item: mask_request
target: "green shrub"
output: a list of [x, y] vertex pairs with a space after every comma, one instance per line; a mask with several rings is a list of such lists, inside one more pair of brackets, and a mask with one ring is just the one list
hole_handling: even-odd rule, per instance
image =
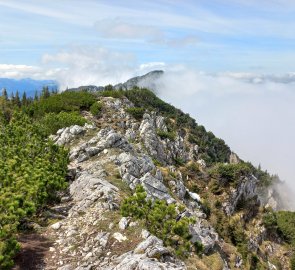
[[94, 95], [88, 92], [84, 91], [65, 91], [59, 94], [55, 94], [45, 99], [41, 99], [36, 101], [26, 108], [27, 113], [32, 116], [37, 117], [43, 116], [47, 113], [58, 113], [64, 111], [68, 112], [73, 111], [88, 110], [92, 104], [96, 101]]
[[40, 127], [40, 129], [44, 129], [45, 135], [55, 134], [58, 130], [62, 128], [67, 127], [74, 125], [78, 125], [82, 126], [87, 122], [85, 118], [82, 117], [79, 113], [75, 112], [62, 112], [58, 113], [48, 113], [39, 121]]
[[182, 166], [186, 163], [185, 162], [182, 158], [177, 157], [173, 159], [175, 160], [174, 161], [177, 166]]
[[217, 195], [221, 195], [224, 191], [224, 190], [220, 184], [215, 180], [211, 186], [210, 189], [213, 194]]
[[223, 206], [222, 205], [221, 201], [217, 200], [214, 205], [215, 207], [215, 208], [219, 209]]
[[172, 141], [174, 141], [176, 137], [176, 134], [173, 132], [169, 132], [157, 129], [159, 130], [157, 130], [157, 134], [162, 140], [164, 139], [168, 139]]
[[138, 107], [134, 107], [132, 108], [128, 108], [127, 107], [126, 112], [132, 115], [135, 119], [140, 120], [142, 119], [145, 112], [145, 109], [143, 108]]
[[19, 224], [22, 220], [36, 212], [40, 208], [47, 202], [54, 199], [57, 191], [66, 187], [65, 177], [67, 169], [68, 157], [67, 151], [60, 147], [55, 145], [50, 141], [45, 139], [44, 134], [39, 125], [35, 125], [27, 116], [18, 113], [14, 113], [9, 123], [0, 122], [0, 222], [0, 269], [10, 269], [13, 263], [12, 258], [18, 250], [19, 246], [15, 238]]
[[210, 176], [219, 180], [224, 183], [231, 183], [237, 181], [241, 176], [245, 176], [251, 174], [252, 172], [252, 166], [248, 163], [240, 162], [242, 163], [234, 164], [227, 164], [219, 163], [214, 166], [209, 172]]
[[202, 211], [206, 214], [207, 218], [209, 218], [211, 214], [211, 208], [210, 203], [206, 200], [205, 199], [201, 206]]
[[293, 248], [295, 248], [295, 212], [285, 211], [278, 211], [280, 212], [276, 212], [277, 221], [277, 225], [278, 229], [282, 234], [285, 240], [292, 245]]
[[98, 102], [96, 102], [92, 104], [90, 108], [90, 113], [91, 111], [92, 115], [97, 116], [99, 115], [101, 111], [103, 106], [102, 107], [102, 103]]
[[268, 229], [270, 231], [276, 231], [278, 229], [277, 218], [277, 217], [274, 211], [268, 211], [268, 212], [264, 214], [262, 219], [263, 223], [267, 230]]
[[166, 201], [160, 200], [152, 201], [147, 199], [147, 195], [142, 186], [137, 186], [135, 194], [124, 200], [121, 206], [121, 215], [128, 217], [132, 217], [138, 220], [143, 220], [147, 229], [153, 234], [159, 238], [162, 239], [165, 245], [172, 247], [176, 250], [176, 254], [180, 256], [184, 256], [188, 255], [188, 252], [194, 249], [196, 252], [200, 252], [201, 248], [201, 244], [195, 244], [195, 248], [191, 242], [190, 243], [191, 236], [189, 232], [189, 225], [194, 222], [191, 218], [184, 217], [177, 221], [178, 213], [177, 208], [175, 204], [168, 205]]

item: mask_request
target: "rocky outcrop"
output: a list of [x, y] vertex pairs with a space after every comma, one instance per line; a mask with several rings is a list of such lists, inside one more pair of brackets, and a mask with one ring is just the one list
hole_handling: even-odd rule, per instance
[[127, 183], [131, 189], [135, 189], [136, 186], [140, 184], [144, 187], [147, 193], [148, 197], [158, 199], [162, 199], [166, 200], [170, 203], [176, 201], [169, 195], [167, 187], [162, 183], [163, 179], [161, 172], [158, 170], [154, 176], [151, 172], [155, 170], [155, 166], [152, 161], [148, 156], [144, 155], [139, 156], [135, 156], [130, 153], [124, 153], [118, 155], [118, 163], [120, 166], [120, 172], [123, 181]]
[[83, 135], [86, 131], [90, 130], [95, 129], [95, 126], [86, 123], [83, 127], [76, 125], [70, 127], [66, 127], [61, 129], [57, 131], [56, 135], [51, 135], [50, 137], [56, 144], [60, 145], [64, 145], [70, 142], [75, 138], [80, 135]]
[[236, 188], [231, 188], [231, 193], [230, 193], [228, 201], [223, 204], [224, 209], [227, 214], [227, 215], [231, 215], [235, 212], [236, 208], [239, 203], [243, 204], [245, 202], [252, 199], [258, 202], [259, 204], [259, 200], [257, 194], [257, 186], [258, 180], [255, 176], [251, 175], [247, 177], [241, 178]]
[[191, 242], [201, 242], [204, 248], [204, 253], [207, 254], [214, 251], [219, 239], [218, 235], [215, 231], [205, 220], [201, 219], [200, 219], [190, 228], [190, 232], [192, 236]]
[[189, 153], [185, 150], [184, 135], [177, 133], [174, 139], [172, 140], [168, 138], [162, 139], [157, 135], [157, 131], [162, 131], [167, 132], [167, 127], [164, 121], [164, 117], [158, 116], [154, 113], [150, 114], [146, 113], [143, 117], [143, 119], [139, 128], [140, 136], [143, 142], [143, 143], [149, 154], [151, 156], [160, 162], [164, 164], [173, 164], [176, 159], [180, 159], [184, 162], [189, 159]]
[[[186, 269], [184, 264], [174, 258], [173, 254], [164, 247], [162, 241], [152, 235], [144, 240], [134, 249], [123, 254], [113, 253], [112, 246], [129, 240], [124, 231], [133, 224], [126, 219], [117, 223], [112, 223], [108, 216], [120, 215], [118, 211], [121, 198], [120, 189], [109, 182], [108, 177], [116, 174], [116, 170], [120, 172], [123, 181], [133, 190], [137, 184], [142, 184], [150, 198], [164, 199], [168, 201], [174, 201], [163, 182], [163, 175], [156, 168], [149, 156], [135, 151], [122, 134], [111, 128], [104, 128], [94, 133], [89, 137], [83, 127], [74, 126], [61, 130], [56, 136], [55, 141], [60, 143], [69, 144], [79, 138], [78, 145], [71, 146], [69, 167], [72, 177], [72, 181], [69, 187], [69, 193], [70, 199], [63, 199], [71, 206], [66, 217], [51, 226], [49, 232], [55, 240], [55, 244], [51, 249], [52, 258], [56, 261], [56, 269], [139, 269], [148, 269], [152, 267], [156, 269]], [[112, 167], [114, 171], [106, 170], [107, 165]], [[105, 220], [109, 220], [107, 225], [103, 226]], [[70, 137], [64, 134], [71, 134]]]
[[101, 152], [106, 149], [111, 148], [118, 148], [128, 152], [132, 150], [131, 146], [125, 138], [120, 134], [116, 132], [111, 128], [102, 129], [92, 138], [89, 141], [80, 143], [77, 147], [73, 148], [70, 152], [70, 161], [77, 160], [77, 162], [81, 162], [85, 161]]
[[113, 260], [110, 266], [101, 269], [108, 270], [143, 270], [147, 269], [164, 270], [183, 270], [187, 268], [184, 263], [178, 260], [172, 255], [170, 250], [169, 250], [163, 246], [163, 242], [155, 236], [150, 236], [143, 241], [132, 251], [126, 253]]

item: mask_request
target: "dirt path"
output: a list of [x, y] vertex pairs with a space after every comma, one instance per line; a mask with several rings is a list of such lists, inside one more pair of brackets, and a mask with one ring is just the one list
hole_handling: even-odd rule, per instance
[[44, 269], [45, 263], [45, 258], [49, 251], [49, 247], [52, 246], [52, 242], [45, 237], [37, 233], [30, 233], [28, 234], [24, 234], [20, 236], [19, 241], [21, 245], [21, 249], [19, 253], [15, 259], [15, 265], [12, 270], [39, 270]]

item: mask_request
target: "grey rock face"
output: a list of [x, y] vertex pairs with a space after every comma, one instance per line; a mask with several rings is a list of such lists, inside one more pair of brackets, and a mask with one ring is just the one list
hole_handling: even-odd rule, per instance
[[71, 213], [79, 212], [83, 212], [100, 198], [104, 197], [110, 205], [109, 207], [112, 207], [112, 198], [113, 194], [118, 192], [118, 188], [109, 183], [108, 181], [104, 180], [105, 174], [104, 170], [98, 170], [95, 176], [86, 171], [81, 173], [79, 177], [70, 185], [70, 194], [72, 198], [75, 203], [74, 207], [71, 209]]
[[237, 204], [242, 200], [246, 201], [255, 198], [258, 200], [257, 195], [257, 185], [258, 181], [256, 177], [254, 175], [246, 177], [240, 181], [236, 189], [233, 189], [230, 195], [228, 202], [224, 204], [225, 211], [228, 215], [232, 215], [236, 209]]
[[217, 243], [219, 239], [218, 235], [212, 227], [207, 224], [201, 219], [199, 219], [192, 227], [191, 225], [190, 231], [192, 238], [191, 240], [193, 243], [198, 241], [199, 242], [204, 246], [204, 252], [205, 254], [210, 252], [214, 250]]
[[230, 158], [230, 164], [238, 164], [240, 161], [239, 157], [238, 156], [238, 155], [233, 152], [231, 152], [230, 156], [229, 160]]
[[172, 164], [175, 159], [180, 159], [184, 161], [189, 160], [189, 153], [185, 149], [184, 137], [177, 133], [174, 140], [167, 139], [161, 140], [157, 134], [157, 130], [159, 130], [167, 132], [167, 127], [164, 121], [164, 118], [153, 113], [149, 114], [147, 113], [143, 115], [143, 119], [139, 128], [139, 133], [144, 145], [148, 152], [151, 156], [159, 161], [164, 164]]
[[124, 137], [124, 136], [116, 132], [111, 128], [106, 128], [100, 130], [94, 137], [87, 142], [81, 144], [74, 148], [70, 152], [70, 161], [77, 159], [78, 162], [82, 162], [89, 159], [91, 157], [96, 155], [106, 149], [111, 148], [118, 148], [128, 152], [132, 150], [132, 147]]
[[166, 161], [166, 157], [165, 153], [164, 148], [156, 134], [156, 130], [155, 117], [152, 116], [148, 114], [144, 114], [143, 119], [139, 128], [140, 136], [141, 137], [146, 148], [151, 156], [158, 159], [161, 162], [165, 163]]
[[49, 137], [57, 144], [60, 145], [65, 145], [65, 144], [70, 142], [75, 138], [80, 135], [82, 135], [88, 130], [94, 129], [95, 128], [94, 126], [89, 124], [85, 124], [83, 127], [76, 125], [69, 127], [63, 128], [57, 131], [56, 135], [55, 136], [53, 135]]
[[165, 200], [169, 203], [175, 202], [175, 200], [169, 195], [168, 190], [164, 184], [158, 179], [153, 176], [150, 172], [149, 172], [144, 175], [144, 176], [140, 178], [140, 182], [143, 186], [147, 192], [148, 196], [152, 198], [160, 199], [161, 200]]
[[123, 181], [127, 183], [131, 189], [135, 189], [138, 184], [142, 184], [145, 189], [149, 198], [154, 198], [167, 200], [170, 202], [174, 202], [174, 199], [169, 195], [168, 190], [162, 181], [162, 176], [160, 171], [156, 171], [155, 177], [151, 172], [155, 169], [155, 167], [152, 161], [149, 157], [145, 155], [139, 156], [135, 156], [130, 153], [123, 153], [118, 156], [118, 162], [120, 166], [120, 173], [122, 177]]
[[187, 267], [181, 262], [175, 259], [172, 255], [168, 249], [163, 246], [163, 242], [155, 236], [149, 236], [147, 239], [140, 243], [138, 245], [133, 251], [124, 254], [112, 261], [110, 266], [102, 269], [109, 270], [145, 270], [149, 269], [152, 270], [156, 269], [163, 270], [168, 270], [172, 269], [176, 270], [183, 270]]

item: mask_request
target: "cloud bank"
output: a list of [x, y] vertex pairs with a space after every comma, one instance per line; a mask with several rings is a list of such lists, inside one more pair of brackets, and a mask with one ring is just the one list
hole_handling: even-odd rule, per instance
[[252, 162], [257, 165], [261, 164], [263, 169], [267, 169], [270, 173], [277, 174], [295, 189], [295, 169], [294, 165], [295, 155], [295, 127], [294, 123], [295, 109], [295, 77], [293, 73], [281, 75], [264, 75], [245, 73], [223, 73], [209, 74], [187, 69], [183, 67], [179, 67], [173, 70], [167, 70], [163, 78], [157, 82], [157, 91], [163, 99], [189, 113], [208, 129], [212, 131], [219, 137], [223, 138], [232, 149], [239, 154], [242, 159]]

